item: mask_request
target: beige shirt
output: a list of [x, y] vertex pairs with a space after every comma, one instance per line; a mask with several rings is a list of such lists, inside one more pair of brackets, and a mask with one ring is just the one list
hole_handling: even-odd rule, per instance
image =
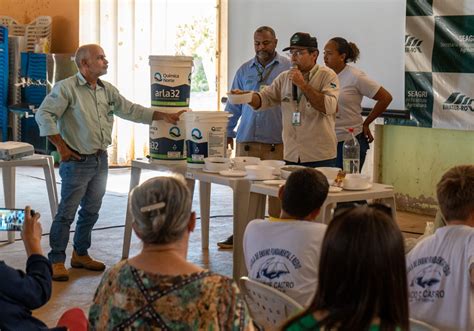
[[[336, 73], [330, 69], [316, 64], [311, 70], [309, 74], [309, 84], [319, 92], [323, 93], [326, 111], [326, 114], [314, 109], [302, 93], [299, 103], [292, 99], [292, 84], [288, 77], [288, 71], [283, 72], [274, 80], [272, 84], [259, 93], [262, 103], [258, 111], [264, 110], [275, 105], [281, 105], [282, 114], [283, 130], [282, 134], [284, 146], [284, 159], [293, 162], [310, 162], [326, 160], [335, 158], [337, 153], [337, 141], [335, 131], [335, 117], [339, 92], [339, 82]], [[292, 123], [292, 117], [297, 106], [301, 117], [301, 126], [295, 126]], [[299, 91], [299, 98], [301, 91]]]

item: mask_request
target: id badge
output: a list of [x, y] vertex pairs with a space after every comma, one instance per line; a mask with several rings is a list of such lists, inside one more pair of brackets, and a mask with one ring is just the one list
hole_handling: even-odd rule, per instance
[[292, 125], [295, 126], [300, 126], [301, 124], [301, 113], [299, 112], [293, 112], [292, 117]]
[[113, 113], [115, 109], [115, 104], [114, 102], [110, 102], [108, 103], [109, 107], [109, 111]]

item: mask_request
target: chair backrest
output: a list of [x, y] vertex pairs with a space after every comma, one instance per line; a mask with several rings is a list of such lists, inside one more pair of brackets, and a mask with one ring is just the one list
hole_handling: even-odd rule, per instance
[[278, 327], [291, 316], [299, 311], [304, 310], [302, 306], [294, 300], [283, 293], [265, 284], [252, 280], [247, 277], [240, 277], [240, 287], [250, 311], [250, 314], [255, 323], [266, 330], [276, 329]]
[[432, 326], [427, 323], [411, 318], [409, 320], [410, 326], [410, 330], [413, 331], [439, 331], [439, 329]]

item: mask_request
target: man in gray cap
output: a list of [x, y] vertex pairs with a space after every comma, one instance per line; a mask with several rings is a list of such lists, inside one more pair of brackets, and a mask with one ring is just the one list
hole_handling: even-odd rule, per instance
[[339, 83], [336, 73], [328, 68], [319, 66], [316, 62], [319, 54], [317, 40], [308, 33], [298, 32], [291, 37], [290, 46], [282, 50], [289, 52], [293, 66], [289, 71], [285, 71], [274, 80], [271, 85], [259, 92], [253, 93], [252, 100], [249, 104], [257, 111], [263, 111], [275, 105], [281, 105], [283, 126], [284, 160], [289, 164], [295, 164], [312, 167], [335, 166], [337, 141], [335, 133], [335, 117], [339, 92]]

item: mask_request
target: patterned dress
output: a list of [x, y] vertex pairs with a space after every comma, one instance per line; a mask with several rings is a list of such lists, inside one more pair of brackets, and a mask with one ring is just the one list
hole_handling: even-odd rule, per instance
[[244, 330], [251, 323], [246, 305], [240, 296], [238, 288], [232, 280], [226, 277], [206, 271], [179, 276], [171, 276], [149, 273], [135, 268], [123, 260], [105, 273], [97, 290], [89, 314], [90, 329], [96, 330]]

